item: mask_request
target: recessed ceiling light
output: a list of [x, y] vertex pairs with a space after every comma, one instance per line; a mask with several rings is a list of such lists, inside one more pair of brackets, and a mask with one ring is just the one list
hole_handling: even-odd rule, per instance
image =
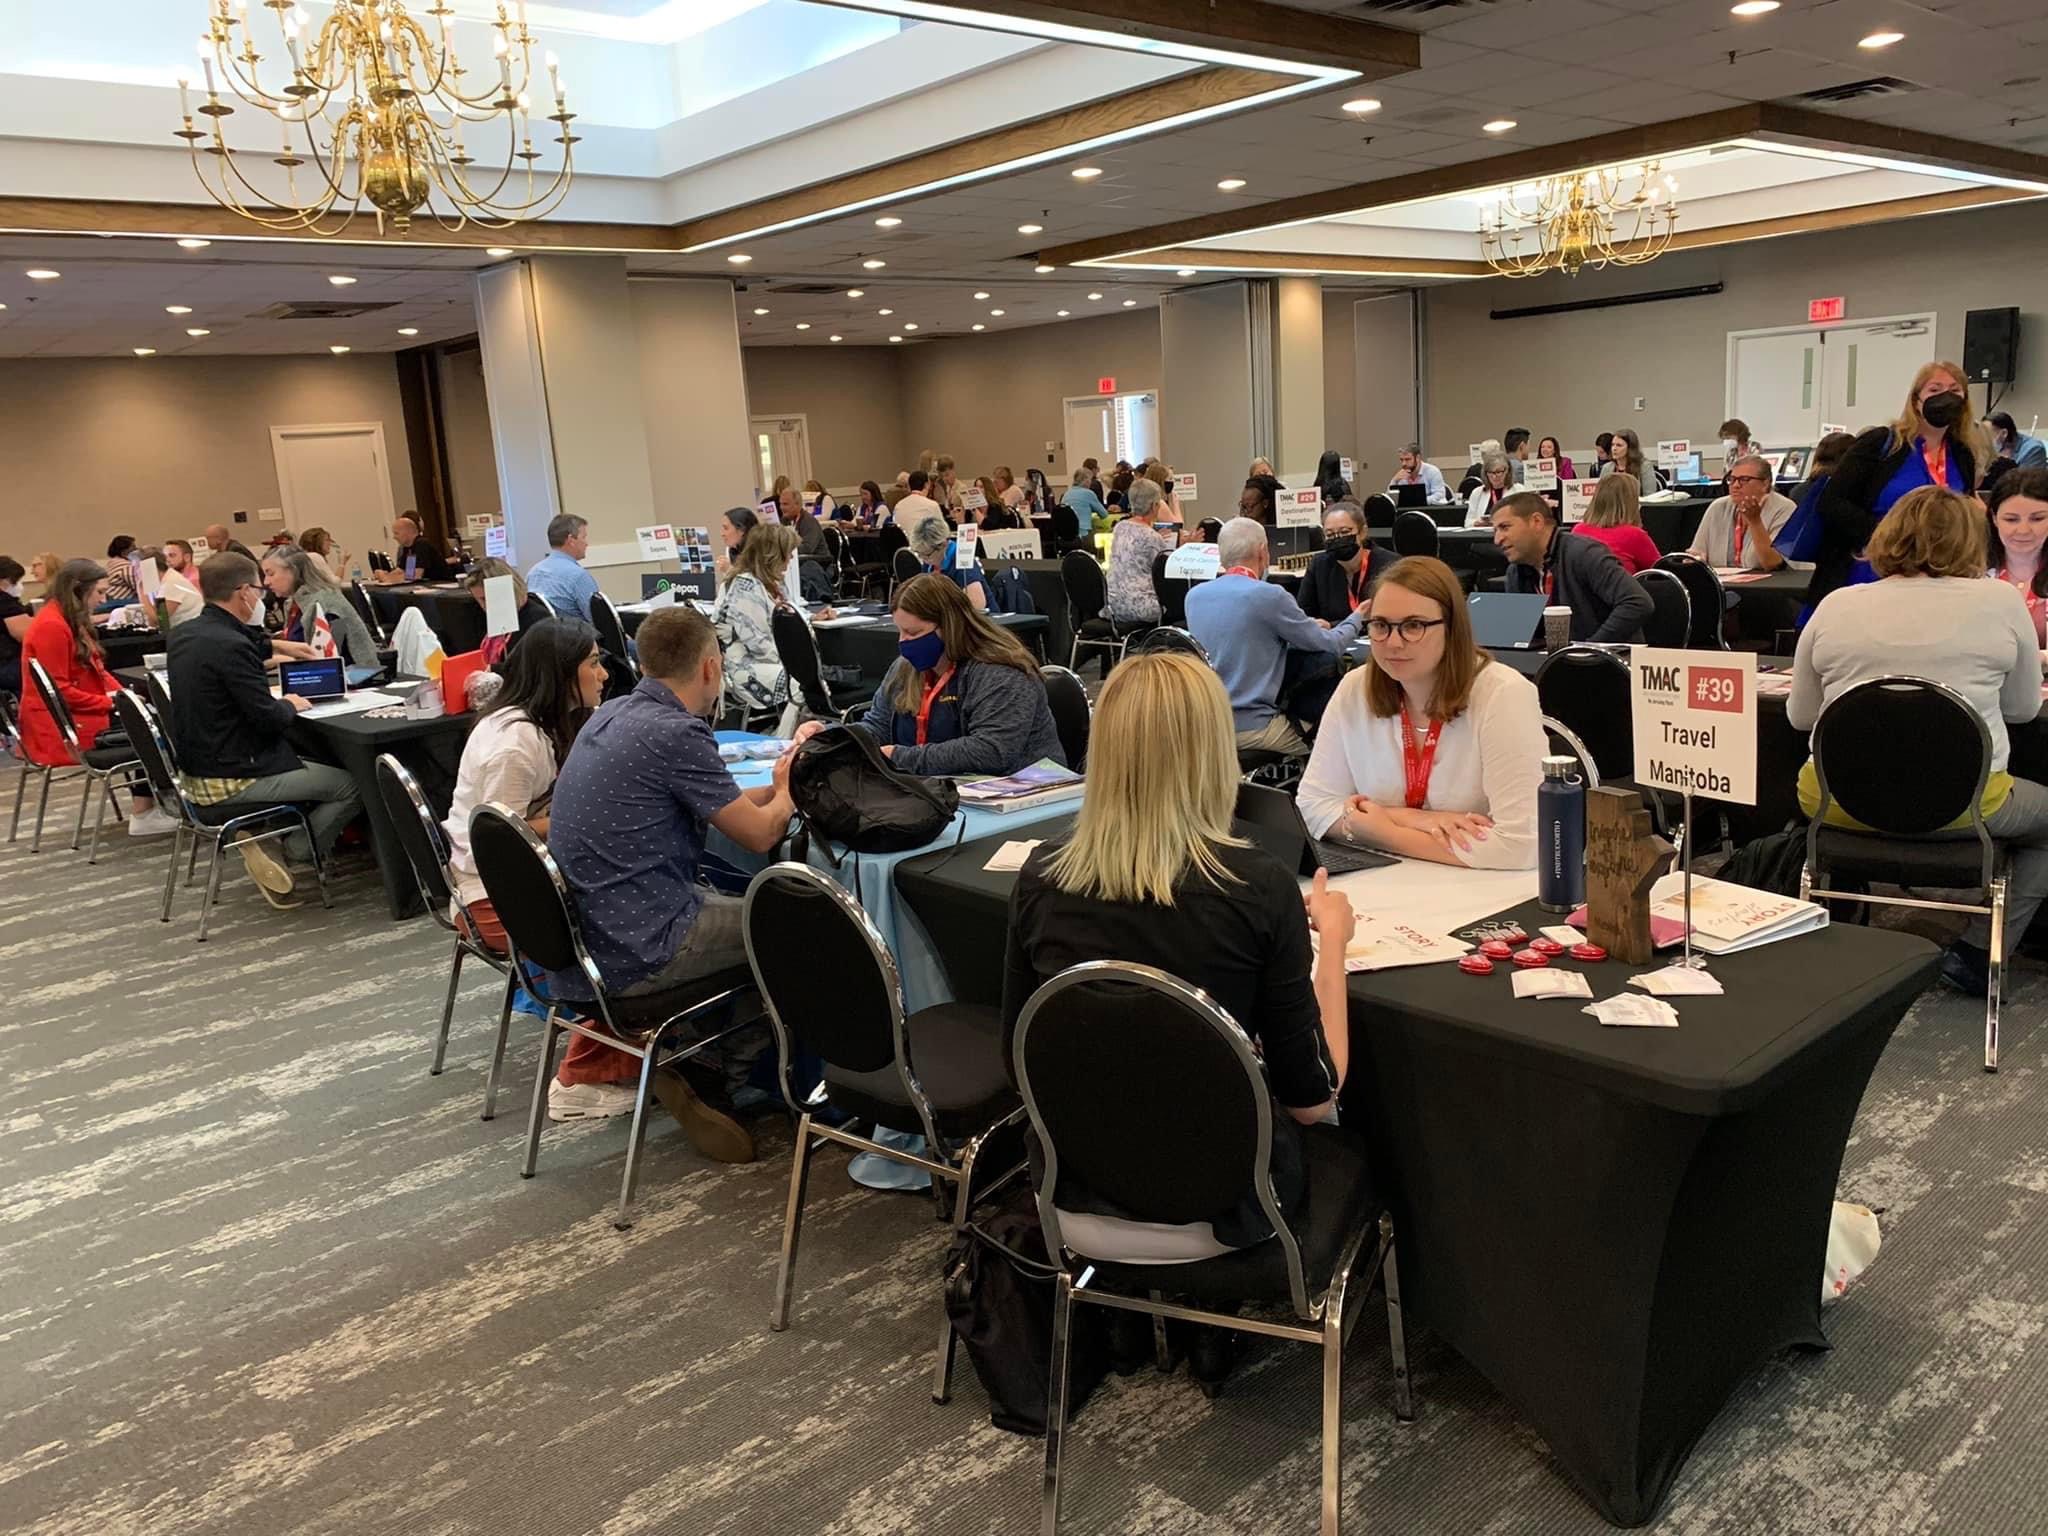
[[189, 251], [195, 251], [208, 248], [211, 243], [208, 239], [186, 238], [177, 241], [178, 246], [182, 249]]
[[843, 341], [843, 336], [835, 334], [828, 338], [830, 342], [837, 343]]
[[765, 316], [771, 313], [770, 308], [764, 307], [757, 307], [753, 309], [753, 314], [757, 316]]
[[852, 288], [847, 290], [847, 297], [854, 299], [858, 299], [864, 296], [864, 289]]
[[914, 322], [904, 323], [903, 329], [907, 332], [910, 331], [915, 331], [920, 328], [919, 324]]
[[352, 276], [342, 275], [330, 275], [328, 280], [332, 286], [343, 287], [355, 285], [359, 279]]
[[884, 307], [877, 310], [878, 315], [886, 317], [894, 314], [893, 308]]
[[749, 263], [754, 259], [751, 255], [743, 253], [732, 253], [726, 257], [729, 264], [742, 265]]
[[976, 291], [973, 296], [976, 301], [987, 301], [992, 295], [987, 291]]
[[332, 345], [328, 348], [333, 355], [341, 355], [349, 353], [352, 349], [346, 345]]
[[1889, 47], [1904, 39], [1905, 34], [1894, 30], [1879, 30], [1868, 35], [1859, 40], [1858, 47], [1867, 50], [1877, 50]]
[[875, 223], [877, 227], [885, 229], [893, 229], [898, 227], [904, 222], [900, 217], [892, 216], [884, 216], [876, 219]]
[[796, 324], [795, 329], [799, 331], [807, 331], [812, 328], [809, 322], [800, 322]]
[[980, 323], [976, 323], [971, 326], [971, 331], [976, 332], [983, 332], [986, 328], [984, 324]]
[[40, 281], [56, 280], [61, 277], [61, 272], [51, 269], [28, 269], [24, 275], [31, 280]]
[[493, 247], [487, 248], [486, 255], [494, 259], [507, 259], [517, 253], [511, 248]]
[[883, 259], [871, 259], [863, 261], [863, 267], [868, 270], [878, 270], [884, 268], [887, 263]]
[[1178, 269], [1177, 276], [1184, 278], [1198, 275], [1198, 269]]
[[1099, 301], [1103, 299], [1104, 295], [1100, 292], [1090, 292], [1087, 296], [1090, 301]]
[[1491, 134], [1500, 134], [1511, 130], [1517, 126], [1516, 120], [1502, 119], [1491, 120], [1482, 125], [1484, 131]]
[[210, 330], [202, 328], [188, 328], [186, 332], [188, 337], [197, 338], [203, 338], [211, 334]]
[[1748, 17], [1766, 14], [1780, 8], [1780, 0], [1743, 0], [1731, 7], [1731, 14], [1742, 17]]
[[156, 355], [156, 349], [152, 348], [142, 347], [132, 349], [135, 356], [140, 357], [148, 357]]
[[1034, 272], [1041, 275], [1053, 273], [1056, 269], [1054, 265], [1041, 263], [1034, 266]]
[[1137, 306], [1138, 301], [1134, 299], [1127, 299], [1122, 302], [1122, 307], [1128, 308]]
[[905, 339], [900, 335], [892, 335], [887, 339], [892, 343], [900, 343]]
[[1062, 318], [1068, 317], [1072, 314], [1070, 310], [1063, 309], [1056, 311], [1056, 316]]
[[1034, 235], [1043, 231], [1044, 226], [1036, 223], [1026, 223], [1018, 226], [1016, 231], [1021, 235]]
[[421, 334], [418, 327], [400, 327], [397, 332], [402, 336], [411, 337]]
[[993, 317], [1003, 317], [1007, 312], [1001, 308], [993, 308], [988, 312]]
[[[1382, 104], [1379, 100], [1370, 98], [1361, 98], [1346, 102], [1342, 106], [1342, 110], [1355, 116], [1363, 116], [1381, 109]], [[1774, 5], [1777, 0], [1771, 0]]]
[[1088, 166], [1074, 168], [1070, 173], [1074, 179], [1085, 181], [1097, 178], [1104, 174], [1103, 169], [1099, 167]]
[[171, 315], [180, 316], [189, 314], [193, 312], [191, 306], [177, 305], [168, 305], [165, 312]]
[[1244, 178], [1230, 177], [1221, 180], [1216, 184], [1219, 191], [1229, 192], [1241, 189], [1247, 184]]

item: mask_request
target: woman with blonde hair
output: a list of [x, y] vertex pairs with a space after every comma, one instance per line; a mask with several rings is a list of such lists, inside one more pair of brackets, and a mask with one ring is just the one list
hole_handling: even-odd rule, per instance
[[1395, 564], [1373, 587], [1366, 630], [1371, 646], [1370, 663], [1347, 674], [1328, 706], [1297, 796], [1302, 815], [1312, 835], [1414, 858], [1484, 869], [1529, 869], [1536, 863], [1536, 799], [1547, 743], [1534, 684], [1510, 667], [1497, 664], [1474, 640], [1462, 585], [1447, 565], [1430, 557], [1409, 557]]
[[1859, 433], [1831, 477], [1819, 505], [1820, 526], [1810, 593], [1814, 603], [1840, 587], [1878, 580], [1873, 564], [1861, 555], [1882, 520], [1900, 500], [1919, 488], [1941, 487], [1967, 495], [1975, 488], [1980, 454], [1972, 403], [1963, 370], [1952, 362], [1936, 361], [1919, 368], [1896, 421]]
[[1631, 576], [1656, 564], [1662, 554], [1642, 525], [1638, 481], [1626, 471], [1610, 474], [1599, 481], [1593, 500], [1573, 532], [1599, 540], [1611, 549]]
[[552, 615], [546, 604], [531, 595], [524, 576], [503, 559], [488, 556], [481, 559], [462, 576], [461, 584], [480, 606], [486, 605], [486, 581], [498, 577], [510, 577], [513, 583], [513, 593], [519, 628], [510, 635], [485, 636], [480, 647], [486, 666], [499, 671], [508, 653], [525, 632]]
[[[1003, 1003], [1005, 1050], [1026, 1001], [1043, 981], [1078, 963], [1114, 958], [1159, 968], [1204, 991], [1259, 1044], [1271, 1093], [1283, 1112], [1273, 1116], [1275, 1178], [1298, 1181], [1278, 1192], [1284, 1210], [1301, 1194], [1300, 1129], [1331, 1116], [1350, 1058], [1344, 956], [1355, 922], [1349, 902], [1319, 871], [1304, 900], [1295, 871], [1231, 831], [1239, 778], [1230, 702], [1213, 669], [1186, 653], [1133, 655], [1111, 672], [1094, 716], [1085, 793], [1072, 830], [1037, 847], [1020, 873], [1010, 905]], [[1093, 1257], [1141, 1263], [1200, 1259], [1266, 1241], [1273, 1233], [1253, 1200], [1182, 1225], [1135, 1222], [1063, 1172], [1054, 1198], [1068, 1245]]]
[[348, 576], [348, 553], [324, 527], [308, 527], [300, 536], [298, 543], [325, 576], [331, 585], [340, 586]]
[[788, 703], [787, 676], [773, 637], [773, 617], [777, 608], [789, 606], [784, 582], [799, 539], [795, 530], [785, 525], [760, 524], [746, 535], [720, 594], [714, 620], [719, 637], [728, 691], [754, 709], [774, 709]]
[[[2009, 959], [2048, 890], [2048, 789], [2010, 774], [2007, 722], [2033, 720], [2041, 710], [2042, 654], [2024, 596], [2008, 583], [1985, 581], [1987, 520], [1973, 501], [1953, 489], [1924, 485], [1901, 496], [1871, 534], [1866, 554], [1876, 579], [1839, 588], [1820, 602], [1799, 637], [1786, 717], [1795, 730], [1810, 732], [1826, 704], [1858, 683], [1895, 675], [1926, 679], [1954, 689], [1981, 717], [1991, 738], [1990, 772], [1981, 806], [1992, 838], [2013, 845], [2008, 871], [2005, 947]], [[1945, 956], [1942, 975], [1962, 990], [1981, 995], [1987, 986], [1989, 921], [1977, 916]], [[1819, 781], [1810, 760], [1799, 773], [1799, 799], [1809, 817], [1819, 808]], [[1847, 824], [1833, 804], [1828, 819]]]

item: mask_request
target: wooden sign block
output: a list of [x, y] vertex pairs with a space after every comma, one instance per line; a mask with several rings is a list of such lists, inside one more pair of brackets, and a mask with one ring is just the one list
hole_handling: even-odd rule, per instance
[[1606, 949], [1612, 959], [1630, 965], [1646, 964], [1653, 958], [1650, 923], [1650, 888], [1673, 854], [1672, 844], [1653, 832], [1651, 815], [1638, 791], [1602, 787], [1588, 791], [1586, 864], [1587, 938]]

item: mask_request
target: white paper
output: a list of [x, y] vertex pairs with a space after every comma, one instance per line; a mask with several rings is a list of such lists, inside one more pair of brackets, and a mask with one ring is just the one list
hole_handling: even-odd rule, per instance
[[153, 559], [145, 557], [131, 561], [137, 591], [146, 599], [153, 602], [157, 599], [162, 586], [162, 578]]
[[1322, 499], [1320, 490], [1312, 485], [1301, 489], [1283, 491], [1278, 498], [1277, 526], [1285, 527], [1319, 526], [1322, 515]]
[[1198, 478], [1195, 472], [1175, 474], [1175, 500], [1180, 503], [1192, 503], [1198, 499]]
[[1568, 925], [1542, 926], [1538, 931], [1540, 936], [1564, 945], [1568, 948], [1585, 941], [1585, 936], [1580, 930]]
[[508, 530], [502, 525], [494, 525], [484, 530], [483, 543], [484, 551], [487, 558], [508, 559]]
[[1558, 970], [1546, 967], [1532, 969], [1516, 968], [1511, 977], [1513, 994], [1517, 999], [1590, 998], [1592, 994], [1589, 980], [1582, 972]]
[[1400, 920], [1424, 932], [1451, 934], [1536, 898], [1537, 878], [1535, 870], [1491, 871], [1405, 859], [1394, 864], [1329, 877], [1328, 888], [1344, 892], [1359, 916], [1378, 915]]
[[1361, 913], [1356, 915], [1355, 932], [1345, 951], [1345, 970], [1352, 973], [1456, 960], [1473, 946], [1450, 935], [1430, 932], [1399, 917], [1387, 914]]
[[518, 608], [514, 587], [514, 578], [510, 575], [487, 577], [483, 584], [486, 610], [486, 636], [507, 635], [515, 632], [519, 629]]
[[988, 871], [1014, 872], [1022, 869], [1032, 852], [1042, 840], [1007, 840], [984, 864], [984, 869]]
[[1657, 997], [1692, 995], [1721, 995], [1724, 990], [1720, 982], [1707, 971], [1674, 964], [1656, 971], [1629, 977], [1629, 984]]
[[1656, 998], [1622, 994], [1601, 1000], [1581, 1010], [1597, 1018], [1603, 1025], [1628, 1027], [1677, 1028], [1679, 1021], [1675, 1009]]
[[301, 713], [301, 718], [318, 719], [360, 712], [374, 708], [400, 705], [407, 701], [400, 696], [376, 691], [363, 691], [350, 694], [341, 699], [316, 705]]
[[1190, 543], [1178, 546], [1168, 554], [1165, 575], [1171, 578], [1198, 581], [1214, 579], [1220, 572], [1220, 547], [1213, 543]]
[[847, 627], [875, 625], [882, 622], [874, 617], [855, 614], [840, 616], [828, 619], [815, 619], [812, 623], [812, 629], [833, 629]]
[[652, 525], [636, 528], [636, 536], [639, 544], [642, 560], [653, 561], [677, 558], [677, 544], [674, 527], [668, 525]]

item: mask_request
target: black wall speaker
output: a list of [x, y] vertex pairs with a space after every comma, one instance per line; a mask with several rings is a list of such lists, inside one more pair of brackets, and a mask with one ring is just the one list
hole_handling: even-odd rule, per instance
[[1970, 382], [2012, 383], [2016, 376], [2016, 359], [2019, 330], [2019, 312], [2017, 308], [1967, 311], [1963, 367]]

